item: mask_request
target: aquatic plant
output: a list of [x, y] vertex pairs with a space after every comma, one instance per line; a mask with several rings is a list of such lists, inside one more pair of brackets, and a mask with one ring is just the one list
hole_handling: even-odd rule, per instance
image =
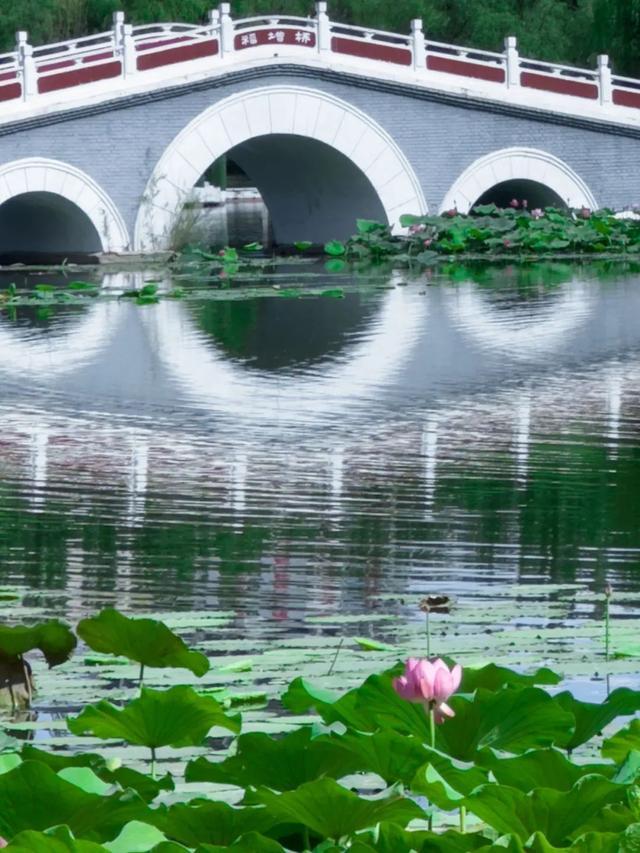
[[[637, 848], [640, 837], [640, 691], [619, 687], [603, 703], [582, 702], [566, 691], [552, 694], [544, 688], [558, 684], [559, 677], [545, 668], [529, 674], [491, 664], [473, 668], [445, 659], [410, 658], [340, 695], [296, 677], [281, 696], [284, 734], [243, 730], [242, 716], [229, 714], [220, 701], [191, 686], [174, 684], [165, 690], [144, 689], [126, 702], [120, 697], [91, 704], [67, 722], [77, 736], [78, 753], [64, 753], [7, 740], [0, 745], [0, 836], [9, 840], [9, 849], [47, 853], [62, 851], [129, 853], [135, 851], [252, 851], [385, 852], [490, 850], [591, 853], [626, 853]], [[201, 654], [167, 640], [167, 649], [152, 657], [153, 637], [168, 637], [153, 619], [129, 619], [116, 611], [104, 612], [78, 629], [97, 648], [162, 667], [185, 666], [185, 655]], [[113, 762], [82, 748], [86, 737], [119, 741], [121, 761]], [[195, 745], [201, 753], [186, 764], [180, 753], [171, 752], [170, 773], [155, 779], [157, 752], [179, 749]], [[141, 772], [138, 747], [152, 750], [152, 773]], [[615, 719], [633, 717], [616, 732]], [[442, 725], [432, 725], [438, 711]]]

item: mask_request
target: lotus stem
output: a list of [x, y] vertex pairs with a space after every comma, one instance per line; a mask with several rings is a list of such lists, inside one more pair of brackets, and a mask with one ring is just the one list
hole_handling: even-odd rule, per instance
[[27, 666], [26, 662], [23, 656], [21, 654], [20, 659], [22, 666], [25, 683], [27, 695], [28, 707], [31, 708], [32, 702], [32, 688], [30, 675]]
[[461, 806], [459, 811], [460, 823], [460, 832], [465, 835], [466, 832], [466, 806]]
[[308, 827], [305, 827], [303, 831], [303, 837], [304, 851], [311, 851], [309, 831]]
[[142, 688], [144, 675], [144, 664], [141, 663], [140, 667], [139, 680], [139, 687]]
[[426, 622], [426, 627], [427, 649], [427, 658], [431, 658], [431, 653], [430, 649], [431, 645], [430, 628], [430, 613], [428, 609], [425, 614]]
[[[431, 749], [435, 749], [435, 735], [436, 731], [435, 726], [435, 709], [432, 702], [429, 708], [430, 736]], [[428, 819], [428, 827], [429, 831], [433, 831], [433, 807]], [[427, 615], [427, 623], [428, 621], [428, 613]]]
[[605, 658], [608, 662], [610, 654], [610, 602], [612, 591], [611, 585], [608, 582], [605, 587]]
[[336, 664], [338, 659], [338, 657], [344, 642], [344, 637], [342, 637], [338, 645], [335, 655], [328, 671], [327, 675], [331, 675]]
[[156, 778], [156, 751], [155, 747], [151, 747], [151, 776], [154, 781]]

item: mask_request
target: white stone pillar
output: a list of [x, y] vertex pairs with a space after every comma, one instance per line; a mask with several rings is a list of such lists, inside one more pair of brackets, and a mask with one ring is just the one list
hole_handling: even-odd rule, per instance
[[219, 4], [220, 34], [220, 55], [224, 56], [234, 52], [234, 27], [230, 12], [230, 2], [224, 2]]
[[426, 45], [422, 19], [412, 19], [411, 24], [413, 63], [414, 70], [421, 72], [426, 70]]
[[124, 12], [118, 11], [113, 13], [113, 27], [115, 55], [121, 58], [122, 66], [122, 71], [123, 77], [127, 77], [137, 72], [137, 60], [132, 25], [125, 23]]
[[22, 94], [23, 100], [27, 100], [32, 97], [38, 95], [37, 74], [35, 60], [33, 56], [33, 46], [28, 43], [28, 32], [19, 30], [16, 34], [16, 51], [20, 77], [22, 85]]
[[515, 36], [508, 36], [504, 42], [504, 50], [506, 70], [506, 83], [509, 88], [520, 87], [520, 65], [519, 54], [517, 48], [517, 40]]
[[612, 72], [609, 63], [609, 56], [605, 54], [597, 56], [600, 100], [600, 104], [610, 104], [612, 101], [613, 90], [612, 81]]
[[315, 5], [316, 9], [317, 45], [318, 51], [322, 54], [331, 52], [331, 41], [330, 22], [327, 11], [327, 4], [326, 0], [317, 0]]

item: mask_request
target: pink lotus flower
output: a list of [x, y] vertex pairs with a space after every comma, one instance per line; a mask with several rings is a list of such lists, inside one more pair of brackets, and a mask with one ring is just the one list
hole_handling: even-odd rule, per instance
[[8, 843], [4, 838], [0, 837], [0, 848], [4, 848], [8, 847]]
[[536, 219], [536, 220], [541, 218], [544, 216], [544, 212], [541, 208], [536, 208], [531, 211], [531, 214], [532, 218]]
[[461, 682], [462, 670], [460, 665], [456, 665], [450, 670], [444, 661], [439, 658], [435, 660], [410, 658], [406, 661], [404, 674], [393, 681], [393, 686], [398, 695], [410, 702], [423, 704], [426, 710], [433, 710], [435, 715], [435, 722], [442, 723], [448, 717], [454, 717], [454, 711], [445, 703], [458, 688]]
[[513, 198], [515, 199], [512, 199], [509, 206], [512, 208], [517, 209], [520, 205], [518, 199]]
[[591, 216], [591, 210], [587, 207], [582, 207], [580, 211], [580, 214], [581, 218], [585, 219], [589, 219]]
[[458, 215], [458, 212], [457, 207], [453, 207], [445, 212], [443, 215], [452, 218]]
[[428, 248], [429, 247], [432, 245], [433, 241], [432, 239], [427, 239], [423, 241], [423, 243], [424, 247]]

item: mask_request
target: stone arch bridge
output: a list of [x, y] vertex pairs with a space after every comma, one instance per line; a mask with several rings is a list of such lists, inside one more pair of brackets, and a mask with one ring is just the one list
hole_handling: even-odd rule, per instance
[[408, 36], [331, 22], [324, 2], [317, 2], [314, 17], [265, 16], [234, 21], [227, 2], [211, 12], [203, 25], [165, 24], [131, 27], [118, 12], [109, 32], [58, 44], [32, 47], [25, 32], [17, 33], [16, 51], [0, 56], [0, 255], [9, 250], [49, 252], [152, 252], [169, 248], [183, 204], [206, 169], [221, 155], [230, 154], [260, 190], [270, 212], [277, 242], [342, 238], [353, 231], [356, 217], [384, 220], [397, 229], [400, 215], [456, 208], [464, 212], [481, 198], [525, 197], [535, 204], [624, 208], [640, 202], [640, 81], [615, 76], [605, 55], [593, 71], [522, 59], [514, 38], [507, 38], [502, 54], [431, 42], [416, 19]]

